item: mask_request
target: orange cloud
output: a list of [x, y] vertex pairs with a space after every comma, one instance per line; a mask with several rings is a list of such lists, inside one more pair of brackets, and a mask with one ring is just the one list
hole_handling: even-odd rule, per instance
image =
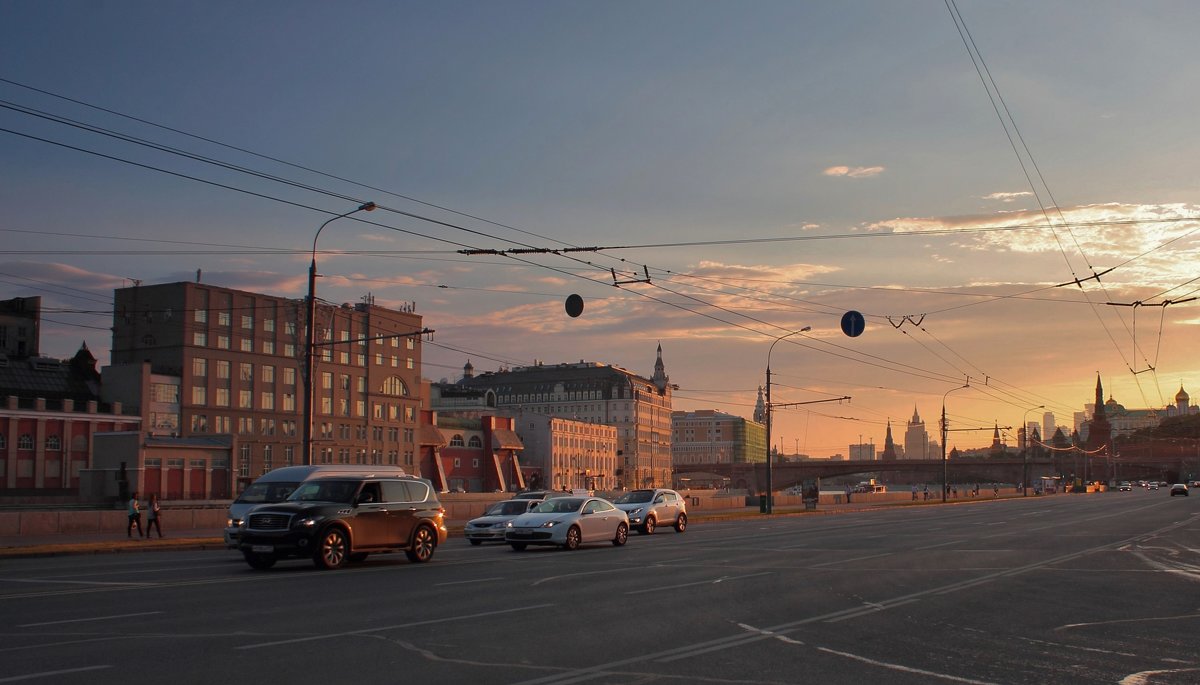
[[885, 167], [881, 166], [862, 167], [834, 166], [824, 169], [822, 175], [837, 177], [862, 178], [877, 176], [885, 171]]

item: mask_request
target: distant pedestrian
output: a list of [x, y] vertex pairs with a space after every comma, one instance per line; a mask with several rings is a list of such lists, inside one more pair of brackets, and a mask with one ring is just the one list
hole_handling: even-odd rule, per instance
[[851, 503], [851, 496], [854, 489], [848, 484], [844, 488], [846, 500], [847, 504]]
[[147, 539], [151, 537], [151, 531], [157, 529], [160, 539], [163, 537], [160, 522], [160, 504], [156, 494], [152, 493], [150, 496], [147, 507], [148, 511], [147, 519], [146, 534]]
[[997, 483], [993, 483], [993, 494], [994, 498], [998, 496], [999, 488]]
[[928, 501], [929, 497], [929, 495], [928, 484], [924, 484], [923, 487], [923, 497], [925, 501]]
[[128, 523], [127, 530], [127, 537], [132, 537], [132, 529], [136, 526], [140, 538], [143, 534], [141, 523], [141, 519], [140, 504], [138, 500], [138, 494], [135, 490], [127, 504]]
[[911, 497], [912, 501], [918, 501], [918, 489], [916, 484], [911, 485]]

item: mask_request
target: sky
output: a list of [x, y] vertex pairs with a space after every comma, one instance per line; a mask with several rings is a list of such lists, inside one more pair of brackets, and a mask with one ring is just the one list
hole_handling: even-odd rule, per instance
[[[426, 378], [456, 380], [468, 359], [478, 372], [536, 363], [603, 361], [650, 377], [659, 344], [678, 409], [713, 409], [750, 417], [770, 362], [776, 446], [815, 456], [847, 454], [850, 442], [882, 443], [889, 420], [899, 442], [915, 409], [935, 441], [944, 402], [955, 448], [987, 446], [997, 425], [1013, 445], [1016, 427], [1051, 410], [1061, 426], [1093, 399], [1097, 373], [1116, 400], [1128, 408], [1165, 407], [1181, 386], [1200, 396], [1197, 356], [1200, 144], [1193, 127], [1200, 101], [1200, 51], [1193, 34], [1200, 12], [1195, 2], [993, 2], [928, 0], [818, 2], [202, 2], [0, 1], [0, 297], [43, 297], [42, 353], [67, 358], [84, 342], [107, 365], [113, 288], [184, 280], [303, 298], [314, 236], [323, 222], [371, 200], [379, 209], [330, 222], [318, 238], [319, 298], [332, 302], [412, 303], [434, 333], [423, 351]], [[848, 310], [865, 315], [864, 334], [849, 338], [839, 325]], [[581, 317], [567, 317], [563, 302], [574, 293], [586, 302]]]

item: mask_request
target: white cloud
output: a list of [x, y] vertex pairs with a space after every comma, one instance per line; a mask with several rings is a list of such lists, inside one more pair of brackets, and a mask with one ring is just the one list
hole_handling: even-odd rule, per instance
[[1006, 203], [1010, 203], [1021, 197], [1029, 197], [1033, 196], [1033, 193], [1029, 191], [1011, 192], [1005, 192], [996, 192], [983, 196], [982, 199], [989, 200], [998, 200]]
[[881, 166], [862, 167], [834, 166], [824, 169], [822, 175], [837, 177], [862, 178], [877, 176], [885, 171], [885, 167]]

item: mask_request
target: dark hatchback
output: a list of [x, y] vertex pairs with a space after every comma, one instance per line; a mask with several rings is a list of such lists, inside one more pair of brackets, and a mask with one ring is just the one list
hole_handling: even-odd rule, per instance
[[360, 562], [372, 553], [403, 551], [412, 562], [429, 562], [437, 546], [445, 542], [448, 535], [444, 518], [445, 512], [430, 482], [422, 478], [408, 477], [339, 476], [303, 482], [284, 502], [257, 507], [246, 516], [239, 531], [239, 548], [248, 564], [255, 569], [267, 569], [283, 558], [311, 558], [318, 568], [335, 569], [349, 562]]

